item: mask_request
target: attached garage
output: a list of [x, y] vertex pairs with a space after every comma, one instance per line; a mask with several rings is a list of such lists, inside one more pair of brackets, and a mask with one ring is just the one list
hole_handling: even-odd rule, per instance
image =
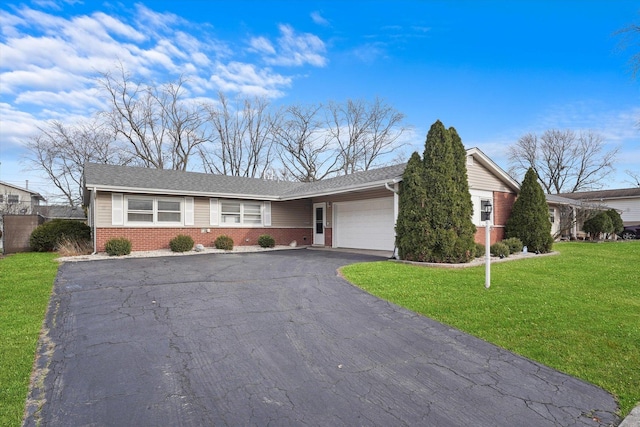
[[393, 197], [379, 198], [345, 202], [337, 202], [333, 204], [334, 221], [333, 234], [333, 247], [383, 250], [390, 251], [394, 250], [394, 214]]

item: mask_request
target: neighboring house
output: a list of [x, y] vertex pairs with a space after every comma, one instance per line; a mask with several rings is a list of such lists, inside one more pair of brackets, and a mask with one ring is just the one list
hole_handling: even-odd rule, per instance
[[607, 207], [615, 209], [619, 211], [625, 225], [635, 225], [640, 224], [640, 186], [634, 188], [592, 191], [560, 194], [560, 196], [570, 199], [579, 201], [593, 205], [606, 205]]
[[41, 204], [39, 203], [45, 201], [45, 198], [36, 192], [23, 188], [1, 181], [0, 182], [0, 214], [21, 214], [28, 215], [34, 213], [34, 209]]
[[[25, 229], [24, 224], [37, 224], [37, 220], [26, 218], [26, 216], [34, 214], [41, 203], [46, 199], [37, 192], [0, 181], [0, 250], [4, 253], [7, 248], [11, 249], [14, 240], [24, 240], [23, 234], [28, 236], [29, 230]], [[5, 216], [19, 216], [6, 223], [11, 225], [5, 225]], [[11, 243], [5, 247], [5, 240]]]
[[[104, 251], [105, 244], [110, 238], [123, 237], [131, 239], [133, 250], [151, 250], [168, 247], [169, 240], [179, 234], [191, 235], [195, 242], [211, 247], [216, 237], [223, 234], [231, 236], [236, 245], [256, 245], [260, 234], [271, 234], [278, 244], [285, 245], [295, 241], [300, 245], [308, 245], [393, 251], [395, 236], [394, 228], [398, 212], [398, 191], [405, 165], [401, 164], [308, 183], [271, 181], [249, 178], [188, 172], [96, 164], [85, 164], [84, 185], [89, 224], [93, 229], [95, 251]], [[477, 148], [467, 149], [467, 170], [474, 211], [473, 221], [478, 228], [475, 241], [484, 242], [484, 222], [480, 221], [480, 205], [483, 200], [490, 200], [494, 207], [492, 215], [493, 228], [491, 242], [502, 240], [505, 225], [520, 186]]]
[[85, 212], [81, 206], [76, 206], [74, 207], [66, 205], [40, 205], [33, 212], [38, 214], [45, 218], [46, 221], [57, 219], [74, 220], [84, 221], [86, 218]]
[[559, 195], [549, 194], [544, 194], [549, 207], [549, 218], [552, 225], [551, 233], [555, 240], [570, 240], [583, 239], [587, 236], [582, 230], [582, 226], [585, 220], [589, 218], [592, 212], [596, 210], [608, 209], [608, 207], [600, 205], [595, 205], [577, 200], [570, 199]]

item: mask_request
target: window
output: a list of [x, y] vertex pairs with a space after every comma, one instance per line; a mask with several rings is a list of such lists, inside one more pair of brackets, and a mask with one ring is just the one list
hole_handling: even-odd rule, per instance
[[181, 222], [181, 210], [180, 201], [158, 200], [157, 203], [157, 218], [158, 222]]
[[7, 196], [7, 203], [14, 204], [19, 203], [19, 195], [9, 194]]
[[132, 196], [126, 198], [126, 217], [127, 223], [148, 224], [169, 224], [174, 225], [182, 223], [182, 199], [161, 198]]
[[550, 208], [549, 211], [549, 218], [551, 223], [553, 224], [555, 221], [555, 210], [554, 208]]
[[222, 200], [220, 203], [220, 225], [239, 225], [258, 226], [263, 225], [262, 211], [263, 203], [261, 202], [226, 200]]
[[241, 220], [241, 203], [233, 201], [222, 201], [221, 206], [221, 224], [240, 224]]
[[127, 198], [127, 222], [144, 222], [153, 223], [153, 199], [149, 199]]
[[4, 195], [2, 194], [0, 194], [0, 203], [3, 203], [4, 201]]

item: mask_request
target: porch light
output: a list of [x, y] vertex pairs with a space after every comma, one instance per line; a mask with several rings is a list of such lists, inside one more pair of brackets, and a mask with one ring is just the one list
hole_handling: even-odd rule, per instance
[[485, 221], [489, 221], [491, 216], [492, 209], [492, 205], [490, 200], [483, 200], [481, 203], [481, 212], [482, 216], [481, 220]]
[[485, 222], [485, 287], [487, 290], [490, 286], [490, 247], [491, 223], [491, 219], [492, 205], [490, 200], [483, 200], [481, 203], [481, 214], [482, 218]]

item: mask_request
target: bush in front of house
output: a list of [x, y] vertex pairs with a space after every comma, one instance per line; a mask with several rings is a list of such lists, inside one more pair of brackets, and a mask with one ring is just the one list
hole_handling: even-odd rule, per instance
[[263, 248], [273, 248], [275, 245], [275, 240], [272, 236], [265, 234], [259, 236], [258, 241], [259, 246]]
[[524, 246], [521, 240], [515, 237], [513, 237], [506, 239], [502, 240], [502, 244], [503, 243], [508, 246], [510, 254], [513, 254], [522, 252]]
[[215, 248], [222, 250], [233, 250], [234, 243], [232, 238], [230, 236], [224, 235], [220, 235], [215, 239], [214, 244]]
[[481, 257], [483, 257], [485, 254], [486, 248], [484, 244], [475, 242], [475, 251], [474, 255], [476, 258]]
[[44, 223], [38, 226], [30, 235], [30, 246], [32, 251], [41, 252], [47, 252], [54, 251], [59, 244], [64, 240], [69, 241], [75, 241], [82, 243], [91, 241], [91, 228], [83, 222], [72, 220], [56, 219]]
[[590, 234], [591, 239], [599, 238], [601, 234], [612, 233], [614, 229], [614, 225], [612, 221], [610, 216], [605, 212], [599, 212], [599, 213], [590, 218], [584, 222], [582, 230]]
[[106, 242], [105, 247], [105, 251], [108, 255], [113, 256], [118, 256], [127, 255], [131, 253], [132, 246], [131, 241], [125, 238], [113, 238]]
[[187, 235], [179, 235], [170, 240], [169, 245], [172, 252], [184, 252], [189, 251], [193, 248], [194, 244], [194, 239]]
[[613, 209], [610, 209], [606, 211], [606, 213], [610, 218], [612, 222], [613, 229], [612, 233], [617, 234], [621, 233], [624, 229], [624, 223], [620, 215], [617, 210]]
[[492, 255], [498, 257], [503, 258], [508, 257], [510, 253], [509, 248], [507, 245], [502, 242], [497, 242], [490, 246], [490, 251]]
[[551, 233], [551, 223], [549, 219], [549, 208], [542, 188], [538, 182], [538, 178], [536, 173], [533, 168], [529, 168], [524, 178], [521, 186], [520, 193], [513, 205], [511, 214], [505, 225], [505, 234], [507, 238], [516, 237], [520, 239], [523, 245], [527, 246], [529, 252], [533, 252], [546, 253], [551, 251], [553, 240]]

